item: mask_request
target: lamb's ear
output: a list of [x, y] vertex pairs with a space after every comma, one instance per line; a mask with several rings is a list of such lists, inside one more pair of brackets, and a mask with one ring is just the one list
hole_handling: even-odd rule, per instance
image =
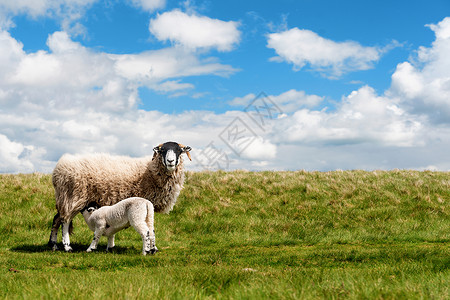
[[179, 144], [180, 147], [183, 153], [186, 153], [190, 161], [192, 161], [192, 159], [190, 153], [190, 151], [193, 149], [189, 146], [185, 146], [181, 144]]

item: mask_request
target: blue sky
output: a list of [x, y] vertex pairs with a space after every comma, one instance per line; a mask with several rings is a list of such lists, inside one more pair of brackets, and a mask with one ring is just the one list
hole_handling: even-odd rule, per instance
[[[0, 172], [50, 172], [59, 157], [64, 153], [106, 152], [134, 156], [151, 155], [152, 146], [170, 139], [192, 146], [199, 159], [186, 166], [193, 170], [221, 168], [330, 170], [335, 169], [382, 169], [403, 168], [449, 170], [450, 163], [441, 149], [447, 146], [450, 118], [450, 70], [447, 52], [450, 41], [450, 2], [445, 0], [415, 1], [181, 1], [147, 0], [107, 1], [101, 0], [17, 1], [0, 0], [0, 51], [4, 58], [0, 63], [0, 143]], [[279, 107], [279, 114], [266, 120], [265, 126], [258, 125], [245, 108], [262, 102]], [[223, 138], [230, 124], [240, 124], [251, 130], [231, 143]], [[226, 158], [221, 165], [209, 155]], [[243, 123], [233, 123], [237, 117]]]

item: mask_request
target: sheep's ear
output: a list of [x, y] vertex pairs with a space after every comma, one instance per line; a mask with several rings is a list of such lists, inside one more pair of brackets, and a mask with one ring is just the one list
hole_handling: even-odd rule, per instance
[[86, 210], [90, 213], [91, 213], [97, 209], [94, 207], [90, 207]]
[[181, 144], [179, 144], [180, 147], [183, 153], [186, 153], [190, 161], [192, 161], [192, 159], [190, 153], [190, 151], [193, 149], [189, 146], [185, 146]]
[[163, 144], [161, 144], [153, 148], [154, 153], [153, 154], [152, 160], [154, 160], [156, 156], [160, 151]]
[[153, 150], [155, 153], [159, 153], [159, 151], [160, 151], [163, 144], [161, 144], [153, 148]]

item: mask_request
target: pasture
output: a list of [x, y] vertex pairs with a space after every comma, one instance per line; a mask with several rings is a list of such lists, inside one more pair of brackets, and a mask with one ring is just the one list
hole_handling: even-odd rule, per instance
[[85, 253], [93, 235], [79, 214], [74, 221], [75, 230], [71, 238], [74, 253], [52, 252], [47, 247], [51, 222], [55, 212], [51, 176], [46, 174], [0, 175], [0, 299], [81, 299], [106, 297], [110, 299], [220, 299], [450, 299], [450, 173], [440, 172], [396, 171], [272, 172], [187, 172], [185, 187], [170, 215], [155, 214], [156, 244], [160, 251], [152, 256], [141, 256], [142, 239], [131, 227], [116, 234], [116, 248], [113, 253], [105, 253], [106, 238], [102, 238], [97, 253]]

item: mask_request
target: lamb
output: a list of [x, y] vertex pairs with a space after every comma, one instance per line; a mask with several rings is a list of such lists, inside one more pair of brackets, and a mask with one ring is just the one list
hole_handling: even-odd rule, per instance
[[105, 206], [98, 208], [90, 205], [81, 211], [84, 218], [89, 227], [94, 233], [94, 237], [92, 242], [86, 252], [96, 251], [100, 237], [104, 235], [108, 237], [107, 252], [114, 247], [114, 237], [117, 232], [131, 225], [141, 236], [143, 241], [143, 247], [142, 254], [145, 255], [149, 253], [153, 254], [159, 251], [155, 245], [154, 218], [154, 208], [151, 202], [143, 198], [137, 197], [132, 197], [121, 201], [111, 206]]
[[72, 219], [91, 202], [95, 202], [99, 207], [112, 205], [124, 199], [132, 197], [139, 197], [147, 199], [153, 204], [155, 212], [168, 213], [172, 210], [183, 187], [184, 180], [183, 159], [181, 154], [185, 153], [191, 161], [190, 153], [191, 147], [172, 142], [167, 142], [154, 147], [153, 157], [133, 158], [121, 156], [113, 156], [105, 154], [96, 154], [84, 156], [78, 156], [66, 154], [62, 156], [55, 167], [52, 176], [52, 182], [54, 187], [57, 213], [53, 219], [49, 244], [53, 250], [57, 250], [57, 236], [59, 228], [62, 224], [62, 243], [66, 252], [72, 251], [69, 234], [72, 230]]

